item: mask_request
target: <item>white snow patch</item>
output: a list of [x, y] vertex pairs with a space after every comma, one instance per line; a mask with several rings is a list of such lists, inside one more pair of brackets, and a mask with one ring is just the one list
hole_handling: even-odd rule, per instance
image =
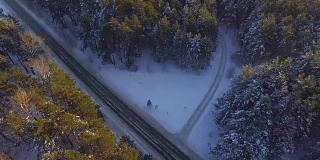
[[6, 3], [4, 1], [0, 1], [0, 8], [2, 8], [4, 13], [7, 14], [9, 13], [9, 9], [7, 7], [4, 3]]

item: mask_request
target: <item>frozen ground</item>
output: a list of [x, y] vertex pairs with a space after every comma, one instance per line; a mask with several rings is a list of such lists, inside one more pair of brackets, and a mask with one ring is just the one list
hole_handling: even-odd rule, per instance
[[[215, 124], [213, 114], [215, 111], [214, 105], [217, 101], [217, 98], [221, 97], [228, 89], [231, 83], [232, 79], [240, 73], [240, 66], [236, 65], [231, 58], [231, 57], [239, 48], [238, 44], [234, 36], [234, 30], [228, 32], [225, 39], [227, 47], [227, 51], [228, 57], [226, 67], [226, 71], [223, 76], [219, 86], [210, 104], [211, 106], [208, 107], [198, 122], [194, 127], [191, 133], [188, 138], [187, 145], [192, 148], [200, 155], [205, 159], [210, 159], [209, 153], [211, 148], [213, 148], [220, 137], [219, 134], [220, 132], [218, 126]], [[227, 33], [224, 30], [223, 33]]]

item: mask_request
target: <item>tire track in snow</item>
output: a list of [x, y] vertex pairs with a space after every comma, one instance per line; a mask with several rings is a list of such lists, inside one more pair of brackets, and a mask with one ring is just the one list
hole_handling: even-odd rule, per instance
[[178, 134], [183, 140], [186, 140], [187, 138], [190, 134], [195, 125], [198, 121], [204, 112], [207, 107], [208, 107], [209, 103], [213, 97], [216, 92], [225, 71], [227, 56], [226, 50], [227, 50], [225, 41], [224, 36], [222, 31], [221, 34], [221, 44], [222, 48], [219, 68], [216, 76], [214, 80], [204, 98], [196, 109], [195, 111], [189, 119], [182, 129]]

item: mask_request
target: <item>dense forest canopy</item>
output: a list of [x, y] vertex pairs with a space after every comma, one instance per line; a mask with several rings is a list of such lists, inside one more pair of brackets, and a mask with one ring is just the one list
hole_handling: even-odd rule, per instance
[[[212, 53], [217, 46], [218, 28], [221, 23], [238, 29], [241, 48], [237, 55], [248, 63], [263, 64], [259, 66], [246, 65], [240, 75], [234, 79], [229, 91], [215, 103], [217, 111], [214, 115], [216, 123], [223, 127], [222, 138], [212, 150], [211, 154], [213, 159], [281, 159], [284, 153], [292, 153], [300, 149], [303, 159], [312, 160], [320, 157], [320, 24], [320, 0], [165, 0], [33, 0], [29, 0], [51, 15], [54, 22], [65, 28], [69, 19], [79, 28], [78, 33], [79, 39], [83, 41], [83, 49], [90, 49], [108, 63], [114, 64], [120, 60], [129, 70], [141, 55], [143, 50], [151, 47], [153, 60], [163, 63], [172, 62], [182, 69], [201, 71], [210, 67], [210, 62], [214, 56]], [[1, 113], [8, 124], [1, 123], [5, 129], [0, 132], [5, 139], [22, 142], [34, 139], [44, 147], [43, 157], [50, 159], [62, 158], [69, 159], [127, 159], [138, 159], [142, 157], [134, 148], [131, 140], [127, 137], [122, 137], [120, 144], [115, 142], [113, 133], [104, 126], [98, 111], [87, 96], [78, 91], [70, 78], [52, 63], [48, 66], [44, 65], [44, 59], [37, 56], [44, 52], [38, 47], [42, 39], [35, 39], [32, 34], [21, 32], [21, 28], [14, 18], [2, 15], [0, 23], [0, 68], [2, 108]], [[12, 67], [11, 55], [17, 56], [21, 62], [27, 62], [29, 58], [33, 58], [31, 65], [37, 72], [37, 77], [31, 77]], [[38, 116], [34, 120], [34, 110]], [[7, 135], [8, 128], [12, 136]], [[59, 145], [57, 151], [55, 145]]]
[[[123, 136], [118, 143], [114, 133], [105, 126], [102, 113], [98, 109], [92, 101], [90, 97], [81, 92], [75, 85], [74, 81], [65, 73], [54, 64], [51, 60], [47, 58], [44, 50], [42, 50], [42, 40], [31, 33], [24, 32], [18, 21], [10, 16], [4, 15], [1, 10], [0, 16], [0, 153], [7, 152], [16, 149], [22, 149], [29, 150], [33, 148], [39, 153], [38, 158], [54, 160], [57, 159], [80, 159], [84, 160], [89, 159], [121, 159], [125, 160], [152, 159], [152, 157], [142, 154], [136, 149], [132, 140], [127, 136]], [[29, 70], [32, 66], [32, 72]], [[22, 146], [30, 146], [26, 148]]]
[[243, 31], [240, 35], [242, 48], [238, 54], [246, 60], [252, 62], [274, 58], [277, 56], [284, 58], [290, 56], [298, 56], [310, 51], [315, 52], [320, 49], [320, 1], [316, 0], [218, 0], [220, 21], [241, 27]]
[[105, 63], [114, 63], [119, 60], [129, 68], [134, 66], [134, 62], [141, 56], [143, 49], [152, 48], [152, 56], [155, 61], [164, 63], [169, 61], [173, 62], [178, 66], [184, 69], [199, 71], [205, 70], [210, 66], [210, 62], [213, 58], [213, 52], [216, 47], [216, 43], [218, 34], [218, 21], [216, 17], [216, 0], [194, 0], [190, 1], [172, 0], [103, 0], [94, 1], [73, 0], [32, 0], [44, 10], [48, 12], [56, 23], [62, 26], [66, 26], [66, 17], [70, 18], [74, 23], [80, 25], [79, 37], [83, 42], [83, 49], [89, 48], [101, 57]]
[[320, 150], [319, 145], [320, 139], [319, 135], [320, 119], [320, 52], [314, 53], [308, 53], [303, 57], [294, 59], [290, 58], [283, 61], [276, 59], [265, 65], [261, 72], [256, 72], [251, 66], [247, 66], [243, 69], [242, 73], [233, 83], [230, 90], [220, 99], [216, 105], [218, 109], [216, 116], [216, 122], [220, 125], [224, 126], [225, 130], [222, 134], [222, 139], [213, 150], [213, 154], [215, 158], [230, 159], [263, 159], [261, 158], [275, 159], [279, 158], [285, 153], [292, 153], [299, 147], [303, 146], [306, 148], [310, 146], [317, 147], [315, 151], [311, 149], [306, 151], [309, 155], [304, 159], [314, 159], [310, 157], [319, 157]]
[[212, 151], [213, 159], [282, 159], [283, 153], [292, 153], [302, 148], [302, 159], [311, 160], [320, 158], [320, 107], [320, 14], [320, 1], [314, 0], [218, 0], [218, 13], [220, 21], [240, 28], [241, 49], [237, 54], [248, 62], [262, 63], [265, 65], [257, 66], [247, 65], [239, 76], [233, 82], [230, 89], [216, 104], [217, 112], [214, 116], [217, 124], [221, 125], [224, 129], [221, 135], [222, 139]]

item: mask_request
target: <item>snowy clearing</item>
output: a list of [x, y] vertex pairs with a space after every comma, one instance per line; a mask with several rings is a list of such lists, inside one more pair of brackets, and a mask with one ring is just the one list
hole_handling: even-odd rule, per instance
[[[135, 72], [125, 70], [121, 70], [110, 65], [104, 66], [100, 65], [100, 60], [95, 57], [92, 63], [88, 61], [86, 62], [91, 64], [91, 66], [99, 70], [99, 76], [102, 76], [109, 85], [114, 86], [121, 95], [131, 100], [161, 123], [169, 132], [174, 133], [178, 132], [183, 126], [199, 104], [206, 93], [216, 74], [219, 63], [218, 61], [221, 55], [219, 47], [215, 60], [212, 61], [212, 68], [198, 76], [194, 73], [189, 73], [182, 71], [171, 64], [166, 64], [164, 69], [164, 64], [159, 64], [150, 60], [149, 53], [144, 53], [142, 58], [137, 62], [138, 70]], [[87, 55], [82, 55], [82, 61], [89, 60]], [[150, 108], [146, 106], [149, 99], [153, 105]]]

